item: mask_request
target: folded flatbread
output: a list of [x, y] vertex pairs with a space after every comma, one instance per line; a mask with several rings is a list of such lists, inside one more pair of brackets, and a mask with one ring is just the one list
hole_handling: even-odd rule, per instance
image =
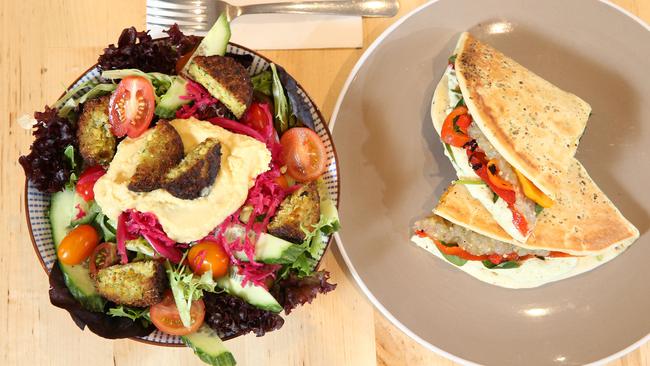
[[462, 33], [449, 65], [434, 94], [431, 113], [435, 128], [445, 141], [443, 130], [445, 120], [457, 106], [464, 105], [472, 121], [466, 133], [476, 143], [472, 146], [446, 146], [445, 153], [450, 157], [461, 179], [480, 180], [475, 161], [470, 158], [467, 152], [471, 148], [484, 153], [485, 163], [489, 160], [496, 175], [512, 186], [517, 199], [506, 202], [498, 199], [495, 190], [487, 186], [470, 189], [470, 193], [484, 205], [503, 229], [520, 242], [524, 242], [534, 229], [536, 201], [529, 196], [522, 183], [523, 178], [546, 199], [545, 207], [552, 205], [562, 187], [561, 177], [570, 165], [592, 108], [580, 98], [553, 85], [493, 48], [475, 39], [468, 33]]
[[[457, 245], [474, 255], [486, 255], [500, 252], [505, 261], [506, 255], [516, 263], [516, 268], [488, 268], [479, 260], [468, 261], [459, 268], [482, 281], [504, 287], [515, 288], [534, 287], [580, 274], [602, 265], [620, 254], [639, 237], [639, 232], [619, 211], [590, 178], [582, 165], [573, 158], [567, 173], [562, 180], [564, 189], [558, 192], [556, 205], [540, 213], [538, 222], [528, 241], [524, 244], [517, 242], [500, 227], [481, 203], [472, 197], [465, 184], [452, 184], [441, 198], [431, 217], [415, 223], [419, 234], [412, 237], [412, 241], [439, 257], [444, 258], [433, 240], [455, 239]], [[509, 256], [513, 252], [518, 254], [516, 259]]]

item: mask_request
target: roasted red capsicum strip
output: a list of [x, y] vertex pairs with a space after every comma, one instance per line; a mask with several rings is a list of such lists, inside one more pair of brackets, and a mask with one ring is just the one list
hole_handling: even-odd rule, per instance
[[456, 147], [463, 147], [464, 145], [472, 140], [466, 133], [468, 127], [471, 122], [471, 118], [468, 114], [468, 109], [464, 106], [457, 107], [446, 117], [441, 130], [441, 137], [443, 142]]

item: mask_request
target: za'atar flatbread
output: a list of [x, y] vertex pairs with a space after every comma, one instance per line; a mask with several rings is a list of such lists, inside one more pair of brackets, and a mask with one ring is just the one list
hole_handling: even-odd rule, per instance
[[[507, 288], [530, 288], [578, 275], [591, 270], [615, 258], [631, 245], [639, 236], [638, 230], [623, 216], [589, 177], [580, 163], [573, 160], [570, 179], [579, 179], [575, 189], [563, 190], [557, 205], [541, 213], [539, 222], [527, 243], [519, 243], [507, 234], [492, 218], [488, 211], [472, 196], [464, 184], [452, 184], [442, 196], [431, 217], [423, 219], [416, 224], [417, 234], [412, 237], [413, 242], [443, 260], [452, 263], [465, 272], [484, 282]], [[464, 244], [449, 242], [445, 245], [462, 245], [465, 249], [489, 251], [489, 247], [500, 247], [499, 251], [519, 252], [520, 256], [504, 268], [487, 263], [495, 268], [489, 268], [481, 260], [455, 261], [450, 262], [442, 253], [434, 241], [444, 236], [449, 237], [450, 230], [458, 237], [471, 242]], [[440, 234], [439, 226], [435, 222], [441, 222], [447, 234]], [[502, 258], [503, 263], [507, 263], [508, 259]]]
[[495, 185], [475, 186], [469, 192], [483, 204], [501, 227], [511, 236], [521, 242], [525, 242], [534, 229], [537, 220], [535, 214], [540, 208], [552, 206], [562, 186], [562, 177], [569, 166], [585, 128], [591, 109], [582, 99], [551, 84], [493, 48], [465, 33], [461, 36], [445, 72], [434, 93], [431, 110], [432, 121], [445, 146], [445, 154], [451, 159], [460, 179], [491, 181], [485, 176], [496, 177]]

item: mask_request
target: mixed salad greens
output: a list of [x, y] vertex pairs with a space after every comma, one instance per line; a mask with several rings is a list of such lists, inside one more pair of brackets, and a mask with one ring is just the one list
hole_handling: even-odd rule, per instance
[[[66, 309], [80, 328], [86, 327], [105, 338], [145, 337], [156, 329], [180, 337], [204, 361], [212, 365], [235, 365], [235, 359], [220, 341], [251, 332], [259, 336], [283, 326], [282, 315], [335, 288], [327, 272], [314, 270], [327, 244], [325, 238], [339, 229], [338, 213], [322, 179], [327, 161], [326, 147], [315, 132], [312, 114], [299, 93], [296, 81], [277, 65], [248, 77], [252, 56], [225, 53], [231, 31], [223, 15], [204, 39], [184, 35], [174, 24], [163, 39], [152, 39], [147, 33], [125, 28], [116, 45], [110, 45], [98, 59], [101, 79], [84, 83], [66, 92], [53, 106], [35, 114], [34, 142], [30, 153], [19, 160], [32, 184], [41, 191], [51, 193], [50, 221], [58, 260], [50, 272], [50, 298], [53, 305]], [[243, 205], [202, 239], [182, 244], [170, 238], [154, 213], [127, 209], [112, 219], [95, 199], [95, 183], [106, 175], [121, 142], [154, 137], [154, 130], [169, 128], [166, 119], [198, 119], [262, 142], [272, 157], [267, 171], [258, 175]], [[215, 169], [194, 170], [209, 176], [203, 181], [199, 180], [201, 197], [215, 179], [220, 165], [209, 157], [220, 156], [218, 143], [186, 154], [173, 170], [193, 163]], [[140, 159], [158, 168], [169, 157], [144, 155]], [[172, 154], [170, 145], [162, 145]]]

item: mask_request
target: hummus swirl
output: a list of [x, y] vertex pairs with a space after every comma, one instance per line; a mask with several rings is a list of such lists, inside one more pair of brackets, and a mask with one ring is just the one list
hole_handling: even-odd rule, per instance
[[135, 170], [150, 131], [135, 139], [127, 138], [121, 142], [106, 174], [97, 181], [94, 188], [95, 200], [105, 214], [111, 219], [116, 220], [120, 213], [128, 209], [155, 214], [167, 235], [177, 242], [186, 243], [201, 239], [207, 235], [226, 218], [243, 205], [257, 176], [269, 170], [271, 155], [264, 143], [244, 135], [232, 133], [208, 122], [193, 119], [178, 119], [170, 122], [180, 135], [184, 145], [185, 154], [192, 150], [195, 146], [208, 138], [216, 138], [221, 144], [221, 167], [214, 183], [206, 196], [191, 200], [179, 199], [162, 189], [144, 193], [131, 192], [128, 188], [129, 181]]

